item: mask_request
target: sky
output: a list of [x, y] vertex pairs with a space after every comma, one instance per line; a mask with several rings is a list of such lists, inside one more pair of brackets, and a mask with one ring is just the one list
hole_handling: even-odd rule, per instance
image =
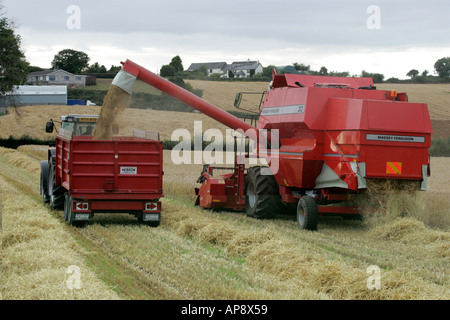
[[158, 72], [162, 65], [168, 64], [174, 56], [179, 55], [186, 70], [191, 63], [208, 62], [258, 61], [265, 67], [269, 65], [281, 66], [299, 63], [310, 65], [312, 70], [319, 70], [323, 65], [330, 71], [348, 71], [352, 75], [360, 75], [363, 70], [372, 73], [383, 73], [386, 79], [393, 77], [404, 79], [411, 68], [434, 74], [434, 63], [441, 58], [450, 56], [450, 0], [444, 0], [308, 0], [229, 0], [225, 1], [211, 0], [129, 0], [125, 1], [81, 0], [0, 0], [8, 17], [15, 23], [15, 31], [22, 37], [22, 48], [29, 64], [48, 69], [55, 54], [64, 49], [73, 49], [88, 53], [90, 65], [96, 62], [109, 68], [129, 59], [154, 72]]

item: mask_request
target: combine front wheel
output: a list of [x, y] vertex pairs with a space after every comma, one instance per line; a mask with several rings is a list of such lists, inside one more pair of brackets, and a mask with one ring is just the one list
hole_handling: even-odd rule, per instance
[[246, 201], [246, 208], [247, 216], [259, 219], [267, 219], [274, 218], [279, 210], [281, 202], [279, 194], [278, 185], [274, 177], [271, 173], [269, 168], [263, 167], [253, 167], [248, 170], [245, 183]]

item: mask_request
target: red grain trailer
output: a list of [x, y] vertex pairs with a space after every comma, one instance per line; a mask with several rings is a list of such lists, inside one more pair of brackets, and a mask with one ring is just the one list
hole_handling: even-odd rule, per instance
[[[136, 137], [114, 137], [110, 140], [93, 140], [89, 130], [95, 126], [97, 116], [83, 115], [69, 115], [61, 117], [62, 126], [56, 138], [55, 146], [48, 148], [48, 161], [41, 161], [41, 194], [45, 203], [49, 203], [52, 209], [64, 209], [64, 218], [70, 225], [81, 226], [91, 219], [96, 213], [127, 213], [135, 215], [140, 221], [156, 227], [160, 222], [161, 204], [159, 200], [163, 195], [162, 187], [163, 161], [162, 144], [159, 140]], [[50, 132], [54, 129], [50, 122], [48, 128]]]

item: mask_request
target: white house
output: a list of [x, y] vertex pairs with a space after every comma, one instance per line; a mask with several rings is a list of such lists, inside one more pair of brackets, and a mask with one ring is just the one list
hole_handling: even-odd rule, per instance
[[201, 67], [205, 67], [209, 76], [212, 74], [221, 74], [225, 73], [225, 68], [227, 67], [227, 63], [225, 62], [209, 62], [207, 63], [192, 63], [188, 69], [186, 70], [189, 71], [196, 71], [200, 69]]
[[246, 77], [251, 77], [256, 74], [262, 73], [263, 72], [263, 68], [260, 62], [258, 61], [252, 61], [248, 60], [246, 61], [234, 62], [230, 65], [228, 65], [226, 70], [227, 72], [227, 77], [230, 78], [235, 77], [239, 78]]
[[27, 76], [27, 85], [55, 85], [78, 86], [82, 87], [86, 86], [86, 75], [75, 75], [71, 73], [61, 69], [52, 70], [50, 69], [29, 73]]
[[198, 71], [201, 67], [205, 67], [209, 76], [213, 74], [222, 74], [222, 77], [231, 78], [237, 78], [252, 77], [252, 76], [263, 72], [263, 67], [259, 61], [252, 61], [248, 60], [244, 61], [233, 62], [232, 64], [228, 64], [225, 62], [196, 63], [191, 64], [187, 71]]

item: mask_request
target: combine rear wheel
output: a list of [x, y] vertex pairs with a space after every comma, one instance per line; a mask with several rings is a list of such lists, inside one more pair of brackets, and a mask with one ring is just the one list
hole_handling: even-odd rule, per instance
[[313, 230], [317, 230], [318, 216], [318, 210], [317, 205], [313, 197], [307, 196], [303, 196], [299, 201], [297, 207], [297, 221], [300, 229]]
[[279, 188], [277, 183], [269, 168], [265, 167], [253, 167], [248, 170], [245, 182], [246, 202], [246, 208], [247, 216], [259, 219], [267, 219], [274, 218], [279, 210], [281, 203], [281, 198], [279, 194]]

